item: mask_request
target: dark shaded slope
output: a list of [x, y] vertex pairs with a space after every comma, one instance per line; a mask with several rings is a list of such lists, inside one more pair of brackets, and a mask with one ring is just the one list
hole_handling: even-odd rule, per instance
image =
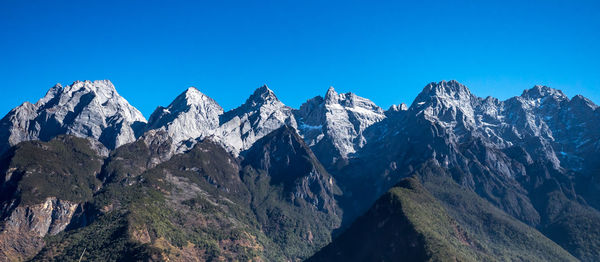
[[[535, 230], [507, 215], [473, 193], [465, 190], [449, 179], [443, 178], [444, 171], [434, 166], [428, 166], [418, 171], [418, 177], [405, 179], [398, 184], [376, 201], [369, 211], [355, 221], [349, 229], [307, 261], [491, 261], [502, 260], [525, 261], [577, 261], [570, 254]], [[419, 181], [424, 181], [424, 187]]]
[[571, 261], [576, 260], [562, 248], [533, 228], [507, 214], [465, 187], [457, 184], [444, 169], [439, 167], [435, 162], [428, 162], [414, 174], [427, 190], [444, 206], [446, 211], [468, 234], [474, 242], [478, 243], [481, 252], [488, 254], [495, 260], [550, 261]]
[[328, 174], [293, 128], [287, 126], [283, 126], [255, 143], [252, 148], [245, 153], [243, 178], [244, 182], [252, 193], [252, 205], [258, 220], [263, 226], [264, 232], [277, 243], [286, 254], [296, 254], [297, 257], [306, 258], [331, 241], [331, 232], [340, 226], [341, 212], [334, 198], [339, 191], [332, 177]]
[[453, 220], [447, 215], [444, 209], [419, 183], [416, 179], [410, 178], [403, 181], [379, 198], [367, 213], [357, 219], [350, 228], [330, 244], [307, 261], [426, 261], [430, 260], [437, 261], [474, 261], [481, 260], [486, 257], [470, 246], [468, 239]]

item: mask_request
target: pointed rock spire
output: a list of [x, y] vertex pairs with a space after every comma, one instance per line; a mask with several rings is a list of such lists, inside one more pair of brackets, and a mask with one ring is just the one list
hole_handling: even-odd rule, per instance
[[170, 104], [168, 108], [173, 109], [182, 109], [185, 107], [203, 105], [209, 103], [218, 104], [213, 99], [207, 96], [200, 91], [195, 87], [190, 87], [175, 98], [173, 102]]
[[327, 91], [325, 97], [325, 101], [328, 103], [336, 103], [338, 99], [339, 94], [336, 92], [333, 86], [330, 86]]
[[166, 131], [168, 135], [172, 138], [174, 148], [178, 146], [181, 142], [192, 139], [201, 138], [212, 135], [219, 125], [219, 116], [223, 114], [223, 110], [219, 104], [211, 98], [207, 96], [194, 87], [190, 87], [185, 91], [175, 98], [173, 102], [166, 108], [162, 107], [157, 108], [150, 118], [147, 130], [153, 130], [160, 129]]
[[254, 91], [254, 93], [248, 98], [243, 106], [248, 106], [253, 107], [268, 103], [279, 102], [279, 100], [271, 89], [269, 89], [267, 85], [263, 85]]
[[255, 141], [261, 138], [285, 124], [289, 124], [296, 128], [296, 121], [292, 113], [292, 109], [282, 103], [265, 84], [259, 88], [248, 98], [244, 104], [234, 109], [224, 113], [219, 119], [221, 124], [215, 134], [214, 138], [229, 151], [236, 155], [245, 150], [249, 149]]

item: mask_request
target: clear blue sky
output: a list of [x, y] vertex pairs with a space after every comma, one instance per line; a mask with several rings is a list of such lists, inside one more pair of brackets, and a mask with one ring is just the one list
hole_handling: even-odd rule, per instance
[[45, 1], [2, 0], [0, 4], [0, 116], [25, 101], [35, 102], [55, 83], [69, 84], [76, 80], [111, 79], [120, 93], [147, 116], [159, 105], [168, 105], [174, 97], [191, 85], [215, 99], [227, 110], [242, 104], [254, 89], [265, 83], [288, 105], [297, 107], [308, 98], [324, 94], [331, 84], [340, 92], [350, 91], [371, 99], [384, 108], [400, 102], [410, 103], [428, 82], [455, 79], [465, 84], [478, 96], [493, 96], [503, 99], [516, 95], [538, 83], [561, 89], [569, 96], [581, 94], [600, 104], [600, 1], [347, 1], [307, 1], [303, 0], [251, 1]]

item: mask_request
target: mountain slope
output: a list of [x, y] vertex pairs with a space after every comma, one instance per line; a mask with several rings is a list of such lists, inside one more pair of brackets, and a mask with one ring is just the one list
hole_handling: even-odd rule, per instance
[[[330, 232], [339, 226], [339, 210], [333, 196], [339, 192], [332, 179], [319, 163], [309, 149], [291, 127], [284, 126], [257, 141], [245, 156], [253, 156], [239, 161], [219, 145], [209, 139], [198, 142], [190, 151], [174, 155], [168, 160], [155, 164], [147, 159], [161, 156], [161, 146], [142, 140], [124, 146], [111, 153], [98, 177], [105, 181], [102, 187], [89, 202], [85, 218], [92, 223], [85, 226], [80, 226], [48, 238], [43, 248], [36, 258], [42, 260], [48, 259], [63, 260], [77, 259], [87, 246], [88, 258], [108, 258], [123, 259], [135, 256], [142, 259], [185, 261], [192, 259], [209, 260], [241, 260], [272, 261], [304, 259], [330, 241]], [[95, 233], [92, 228], [99, 237], [89, 237]]]
[[[400, 259], [408, 261], [494, 261], [498, 260], [545, 261], [577, 261], [574, 257], [536, 231], [502, 213], [474, 195], [465, 194], [465, 190], [454, 190], [459, 187], [448, 179], [450, 187], [441, 188], [439, 184], [432, 184], [433, 188], [440, 187], [438, 197], [443, 196], [449, 202], [445, 205], [437, 199], [419, 182], [419, 178], [408, 178], [403, 180], [376, 201], [369, 211], [355, 221], [351, 227], [326, 247], [307, 261], [392, 261]], [[456, 202], [467, 213], [447, 212]], [[465, 223], [474, 218], [477, 222], [473, 224]], [[453, 202], [449, 200], [467, 200], [471, 201]], [[456, 214], [461, 219], [454, 219]]]

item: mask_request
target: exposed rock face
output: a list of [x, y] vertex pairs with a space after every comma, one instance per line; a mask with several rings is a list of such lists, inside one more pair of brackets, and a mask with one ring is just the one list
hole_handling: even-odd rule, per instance
[[80, 204], [92, 198], [101, 185], [95, 175], [100, 171], [103, 161], [96, 151], [98, 146], [93, 143], [87, 138], [82, 138], [66, 135], [61, 135], [48, 142], [32, 141], [23, 142], [12, 148], [0, 161], [0, 228], [0, 260], [7, 258], [17, 261], [27, 259], [39, 252], [43, 245], [45, 236], [58, 234], [74, 221], [73, 217]]
[[[488, 97], [484, 99], [472, 95], [467, 88], [455, 81], [431, 84], [418, 96], [410, 110], [417, 117], [422, 114], [424, 119], [442, 129], [438, 130], [446, 134], [447, 143], [465, 157], [469, 158], [466, 149], [481, 157], [480, 161], [493, 173], [501, 177], [519, 180], [523, 179], [528, 180], [527, 167], [535, 163], [543, 163], [550, 170], [563, 174], [574, 172], [589, 177], [589, 162], [584, 161], [586, 156], [599, 149], [598, 134], [589, 131], [600, 126], [600, 120], [596, 105], [578, 95], [571, 100], [560, 91], [544, 86], [537, 86], [524, 91], [522, 95], [503, 101]], [[436, 159], [447, 167], [456, 166], [468, 171], [458, 155], [449, 151], [449, 155], [435, 154]], [[474, 152], [475, 147], [463, 148], [459, 145], [467, 143], [474, 143], [485, 149], [479, 153]], [[475, 186], [473, 181], [464, 180], [463, 183]], [[532, 186], [529, 182], [522, 181], [525, 187]], [[566, 191], [571, 191], [567, 186]]]
[[0, 152], [4, 151], [9, 147], [22, 141], [35, 140], [42, 140], [47, 141], [60, 134], [69, 134], [81, 137], [90, 137], [98, 140], [108, 148], [113, 149], [121, 145], [134, 141], [136, 137], [136, 132], [140, 131], [146, 121], [142, 114], [117, 93], [112, 83], [106, 79], [101, 81], [94, 81], [76, 82], [71, 85], [64, 87], [57, 85], [49, 90], [46, 95], [36, 103], [32, 104], [27, 102], [9, 112], [0, 122], [1, 145]]
[[161, 163], [168, 161], [179, 150], [189, 149], [184, 145], [178, 149], [170, 136], [164, 129], [156, 129], [147, 132], [135, 142], [124, 145], [111, 152], [107, 160], [106, 160], [99, 178], [105, 182], [114, 182], [131, 183], [134, 179], [145, 171], [156, 166]]
[[149, 130], [164, 130], [172, 138], [174, 147], [181, 145], [181, 143], [188, 140], [203, 139], [208, 136], [212, 135], [219, 126], [219, 116], [223, 113], [223, 109], [211, 98], [205, 95], [195, 88], [191, 87], [175, 99], [167, 108], [161, 107], [157, 108], [151, 116], [147, 128]]
[[296, 127], [296, 122], [292, 113], [292, 109], [281, 102], [269, 88], [265, 85], [256, 90], [247, 100], [244, 104], [237, 108], [227, 112], [220, 116], [220, 120], [221, 126], [216, 130], [214, 140], [218, 142], [235, 155], [250, 148], [254, 142], [282, 126], [286, 124]]
[[299, 124], [298, 129], [308, 145], [311, 146], [321, 161], [327, 166], [331, 165], [341, 159], [347, 159], [350, 154], [354, 153], [368, 142], [364, 135], [363, 137], [363, 132], [370, 126], [382, 120], [386, 117], [382, 109], [369, 100], [358, 96], [352, 93], [338, 94], [331, 86], [326, 93], [325, 98], [318, 96], [305, 102], [296, 113]]
[[237, 108], [224, 113], [222, 108], [213, 100], [194, 88], [190, 88], [175, 99], [167, 108], [160, 107], [151, 115], [147, 130], [164, 130], [172, 140], [172, 153], [180, 153], [190, 150], [199, 141], [209, 138], [223, 146], [231, 153], [236, 156], [241, 152], [250, 148], [254, 142], [285, 124], [296, 127], [296, 122], [292, 113], [292, 109], [284, 105], [267, 86], [261, 86], [251, 95], [244, 104]]
[[150, 168], [170, 159], [174, 154], [176, 152], [180, 152], [186, 149], [188, 149], [186, 145], [179, 145], [178, 149], [172, 147], [177, 144], [173, 142], [173, 138], [165, 131], [160, 129], [158, 130], [152, 130], [144, 134], [139, 140], [143, 142], [147, 147], [149, 152], [145, 168]]
[[34, 255], [43, 247], [44, 243], [43, 238], [47, 235], [56, 235], [65, 229], [69, 224], [79, 204], [50, 197], [40, 204], [29, 206], [20, 206], [14, 209], [6, 220], [4, 220], [0, 231], [0, 256], [13, 260], [24, 260]]

